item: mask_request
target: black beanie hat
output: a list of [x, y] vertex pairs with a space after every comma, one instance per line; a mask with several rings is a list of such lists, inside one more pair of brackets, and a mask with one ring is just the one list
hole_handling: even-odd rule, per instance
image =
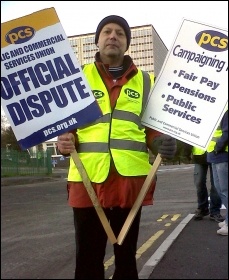
[[123, 18], [119, 16], [115, 15], [112, 15], [105, 17], [99, 24], [96, 30], [95, 37], [95, 44], [97, 45], [99, 37], [99, 35], [102, 29], [106, 24], [111, 23], [115, 23], [119, 25], [123, 28], [127, 38], [127, 47], [126, 51], [129, 47], [131, 38], [131, 31], [129, 26], [126, 20]]

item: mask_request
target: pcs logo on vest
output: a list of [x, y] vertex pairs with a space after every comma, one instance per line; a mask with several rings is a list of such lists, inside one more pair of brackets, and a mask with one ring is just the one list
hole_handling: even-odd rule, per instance
[[137, 92], [129, 88], [128, 88], [124, 90], [125, 94], [129, 97], [133, 99], [139, 99], [140, 98], [140, 94]]
[[103, 97], [104, 95], [105, 94], [101, 91], [97, 90], [92, 90], [92, 91], [94, 95], [95, 99], [99, 99]]

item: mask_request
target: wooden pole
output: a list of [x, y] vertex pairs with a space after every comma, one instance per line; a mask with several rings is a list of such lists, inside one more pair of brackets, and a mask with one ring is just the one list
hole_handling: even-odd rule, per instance
[[104, 212], [99, 202], [96, 194], [91, 184], [90, 180], [84, 167], [82, 163], [76, 150], [75, 151], [71, 153], [72, 158], [81, 176], [85, 187], [89, 195], [97, 213], [102, 224], [110, 242], [113, 244], [117, 243], [117, 240], [110, 225]]
[[150, 172], [146, 178], [146, 179], [138, 196], [133, 206], [130, 211], [128, 216], [121, 230], [117, 239], [117, 243], [120, 245], [122, 245], [122, 244], [134, 219], [140, 207], [141, 206], [145, 196], [155, 176], [162, 159], [160, 155], [161, 154], [158, 154], [150, 171]]

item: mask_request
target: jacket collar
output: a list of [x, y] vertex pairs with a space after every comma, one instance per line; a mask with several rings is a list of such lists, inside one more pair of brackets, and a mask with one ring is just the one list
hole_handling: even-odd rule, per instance
[[[133, 62], [132, 58], [128, 55], [126, 55], [124, 56], [123, 65], [123, 73], [122, 77], [125, 76], [128, 81], [130, 79], [137, 74], [138, 70], [136, 66]], [[95, 63], [99, 69], [104, 69], [107, 74], [109, 73], [109, 65], [107, 64], [105, 64], [101, 61], [100, 54], [98, 51], [95, 55]]]

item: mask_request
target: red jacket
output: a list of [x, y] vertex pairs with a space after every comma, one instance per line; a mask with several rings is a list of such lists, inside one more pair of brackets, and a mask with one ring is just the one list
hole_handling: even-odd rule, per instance
[[[120, 175], [117, 171], [113, 163], [112, 162], [109, 175], [105, 182], [101, 183], [91, 183], [96, 193], [101, 206], [104, 208], [118, 207], [125, 208], [131, 208], [136, 200], [145, 180], [146, 176], [125, 177]], [[109, 72], [108, 66], [103, 64], [100, 60], [99, 53], [97, 53], [95, 63], [102, 78], [108, 90], [110, 97], [111, 107], [114, 107], [122, 86], [136, 74], [138, 70], [129, 56], [125, 56], [123, 67], [125, 73], [114, 81], [114, 79]], [[78, 207], [82, 208], [87, 207], [93, 207], [91, 200], [82, 182], [68, 182], [67, 188], [69, 197], [68, 202], [71, 207]], [[161, 133], [146, 126], [146, 142], [149, 149], [154, 138], [157, 136], [161, 135]], [[149, 205], [153, 204], [153, 194], [155, 189], [156, 181], [155, 179], [151, 185], [147, 194], [146, 195], [142, 205]], [[76, 140], [76, 148], [77, 146], [77, 138]]]

